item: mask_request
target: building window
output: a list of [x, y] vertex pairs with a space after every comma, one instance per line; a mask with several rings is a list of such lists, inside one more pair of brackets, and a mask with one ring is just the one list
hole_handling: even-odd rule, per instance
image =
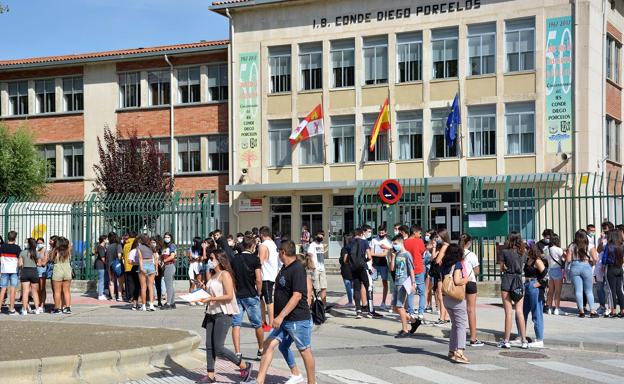
[[355, 116], [335, 116], [331, 118], [331, 129], [332, 143], [333, 163], [335, 164], [348, 163], [355, 163]]
[[457, 157], [458, 153], [457, 148], [457, 142], [459, 139], [459, 132], [457, 132], [457, 136], [455, 142], [449, 147], [447, 143], [445, 132], [446, 128], [446, 121], [449, 113], [449, 109], [435, 109], [431, 111], [431, 126], [433, 133], [433, 149], [431, 152], [433, 158], [450, 158]]
[[28, 108], [28, 81], [19, 81], [17, 82], [12, 82], [8, 83], [9, 107], [9, 115], [26, 115], [29, 113]]
[[163, 155], [163, 159], [159, 159], [159, 167], [160, 165], [160, 161], [165, 161], [166, 163], [166, 172], [170, 172], [171, 168], [170, 159], [170, 139], [168, 138], [166, 138], [161, 139], [155, 139], [154, 141], [157, 151]]
[[140, 77], [139, 72], [133, 72], [131, 73], [123, 73], [119, 74], [120, 102], [120, 108], [140, 107]]
[[355, 63], [354, 58], [354, 41], [350, 39], [348, 40], [331, 41], [332, 80], [332, 87], [335, 88], [350, 87], [354, 86]]
[[170, 101], [170, 71], [149, 71], [148, 74], [149, 96], [150, 106], [168, 105]]
[[423, 132], [422, 111], [403, 111], [397, 113], [397, 124], [399, 151], [399, 159], [404, 160], [423, 159]]
[[178, 69], [177, 73], [178, 87], [178, 102], [182, 104], [192, 103], [196, 103], [200, 102], [200, 67], [192, 67], [186, 68]]
[[214, 65], [208, 65], [208, 92], [210, 101], [222, 101], [227, 100], [228, 96], [228, 69], [227, 64], [218, 64]]
[[535, 22], [533, 18], [528, 19], [514, 20], [506, 20], [506, 29], [505, 33], [507, 66], [507, 72], [526, 71], [534, 69], [535, 63], [534, 53], [535, 47]]
[[214, 135], [212, 136], [208, 136], [208, 169], [211, 171], [216, 171], [220, 172], [228, 170], [228, 144], [227, 135]]
[[318, 135], [310, 137], [310, 138], [299, 143], [300, 149], [301, 158], [300, 165], [309, 165], [322, 164], [324, 161], [324, 135]]
[[378, 114], [363, 114], [363, 130], [365, 135], [364, 146], [363, 150], [365, 151], [367, 161], [387, 161], [389, 157], [388, 142], [388, 131], [380, 131], [373, 152], [369, 151], [369, 147], [372, 133]]
[[39, 80], [35, 81], [36, 105], [36, 113], [51, 113], [55, 112], [55, 104], [56, 100], [55, 95], [55, 79], [46, 79], [44, 80]]
[[292, 218], [292, 198], [289, 196], [277, 196], [275, 197], [270, 197], [271, 228], [274, 234], [278, 233], [282, 234], [282, 238], [290, 237]]
[[397, 82], [402, 83], [422, 80], [422, 32], [416, 32], [412, 33], [397, 34]]
[[177, 169], [179, 173], [201, 172], [201, 167], [200, 142], [200, 137], [189, 137], [187, 138], [178, 138], [178, 164]]
[[431, 42], [432, 46], [433, 70], [433, 79], [454, 78], [458, 76], [458, 28], [449, 28], [449, 29], [432, 30], [432, 38]]
[[321, 89], [323, 85], [322, 84], [322, 43], [314, 43], [312, 44], [301, 44], [299, 47], [300, 82], [300, 90], [306, 90]]
[[388, 82], [388, 50], [387, 37], [383, 36], [379, 37], [364, 38], [363, 44], [364, 68], [364, 84], [368, 85], [375, 84], [384, 84]]
[[63, 176], [68, 178], [75, 177], [80, 177], [84, 176], [83, 145], [82, 143], [77, 143], [73, 144], [67, 144], [63, 145]]
[[470, 157], [488, 156], [492, 156], [496, 155], [496, 105], [489, 106], [477, 106], [468, 108], [468, 123], [469, 137]]
[[497, 189], [492, 189], [479, 188], [471, 191], [471, 195], [470, 204], [470, 209], [474, 211], [496, 210], [497, 204]]
[[323, 230], [323, 203], [321, 195], [316, 195], [314, 196], [300, 196], [301, 202], [300, 206], [301, 212], [301, 226], [307, 226], [313, 238], [319, 230]]
[[516, 231], [520, 233], [523, 239], [530, 240], [535, 240], [534, 219], [536, 217], [535, 210], [535, 190], [532, 188], [512, 188], [514, 189], [509, 189], [508, 198], [509, 231]]
[[604, 138], [605, 158], [612, 161], [620, 163], [621, 161], [620, 151], [621, 133], [620, 131], [621, 127], [621, 123], [607, 116], [605, 121], [604, 132]]
[[84, 109], [83, 98], [83, 77], [72, 77], [70, 78], [63, 78], [63, 110], [67, 112], [76, 111], [81, 111]]
[[620, 59], [622, 44], [614, 39], [611, 35], [607, 35], [606, 40], [606, 45], [605, 49], [606, 53], [606, 68], [607, 78], [608, 78], [618, 84], [620, 83]]
[[273, 167], [279, 167], [290, 166], [292, 163], [292, 149], [290, 148], [289, 137], [291, 133], [291, 120], [273, 120], [269, 122], [269, 141], [270, 161], [269, 165]]
[[291, 46], [280, 46], [278, 47], [269, 47], [269, 69], [271, 84], [271, 88], [270, 92], [272, 93], [291, 92]]
[[506, 113], [505, 117], [507, 136], [507, 154], [511, 155], [522, 154], [530, 154], [534, 153], [535, 119], [535, 108], [533, 103], [515, 103], [506, 105]]
[[56, 146], [52, 144], [53, 145], [44, 145], [39, 147], [41, 157], [45, 160], [46, 164], [46, 176], [48, 179], [52, 179], [56, 178]]
[[469, 65], [468, 72], [469, 75], [482, 75], [495, 73], [496, 69], [495, 49], [496, 43], [496, 23], [487, 23], [489, 24], [468, 25], [468, 53], [469, 57], [468, 64]]

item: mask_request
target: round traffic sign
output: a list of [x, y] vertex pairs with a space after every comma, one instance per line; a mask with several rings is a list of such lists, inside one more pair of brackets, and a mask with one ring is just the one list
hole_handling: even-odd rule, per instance
[[379, 190], [379, 195], [382, 201], [387, 204], [395, 204], [401, 199], [402, 195], [402, 187], [399, 182], [393, 179], [388, 179], [383, 182]]

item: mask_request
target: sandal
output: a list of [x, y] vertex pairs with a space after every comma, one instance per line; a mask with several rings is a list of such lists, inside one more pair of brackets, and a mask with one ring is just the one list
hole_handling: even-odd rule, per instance
[[469, 364], [470, 362], [470, 360], [462, 353], [460, 353], [456, 351], [451, 359], [453, 361], [457, 363], [464, 364]]

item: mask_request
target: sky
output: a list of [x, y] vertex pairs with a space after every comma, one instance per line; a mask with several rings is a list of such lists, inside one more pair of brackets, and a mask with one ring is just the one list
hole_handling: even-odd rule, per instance
[[0, 60], [56, 55], [94, 52], [110, 50], [196, 42], [202, 40], [228, 39], [228, 27], [227, 18], [207, 10], [212, 0], [0, 0], [2, 4], [7, 5], [10, 9], [8, 13], [0, 14]]

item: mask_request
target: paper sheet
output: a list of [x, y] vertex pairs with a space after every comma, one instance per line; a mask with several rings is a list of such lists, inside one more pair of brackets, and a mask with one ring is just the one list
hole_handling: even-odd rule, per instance
[[487, 221], [486, 214], [469, 214], [468, 217], [468, 227], [471, 228], [486, 228], [487, 226]]
[[210, 297], [210, 296], [205, 290], [201, 289], [197, 289], [191, 293], [179, 296], [179, 298], [186, 302], [197, 302], [203, 299]]
[[412, 286], [411, 279], [409, 278], [404, 281], [403, 286], [405, 289], [408, 295], [412, 293]]

